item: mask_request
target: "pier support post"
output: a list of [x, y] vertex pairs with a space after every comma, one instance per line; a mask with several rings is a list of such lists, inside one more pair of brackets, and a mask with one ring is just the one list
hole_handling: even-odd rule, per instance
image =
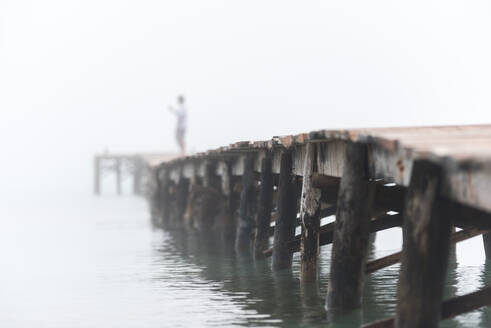
[[195, 174], [189, 181], [188, 193], [187, 197], [186, 208], [184, 214], [184, 223], [186, 228], [192, 229], [196, 228], [197, 224], [196, 221], [198, 220], [199, 212], [198, 210], [200, 206], [201, 200], [200, 196], [202, 188], [201, 183], [197, 176]]
[[360, 307], [364, 283], [365, 267], [369, 244], [369, 227], [375, 190], [374, 185], [368, 182], [368, 158], [366, 145], [349, 142], [346, 145], [342, 177], [340, 183], [338, 198], [331, 259], [330, 279], [328, 285], [327, 306], [328, 310], [344, 310]]
[[254, 219], [255, 195], [253, 168], [253, 158], [249, 155], [244, 160], [244, 171], [242, 179], [242, 188], [240, 198], [240, 204], [235, 247], [237, 253], [245, 255], [250, 254], [251, 250], [252, 235], [254, 226]]
[[312, 187], [312, 175], [316, 170], [316, 150], [314, 144], [308, 143], [306, 146], [306, 153], [304, 161], [303, 180], [301, 197], [300, 202], [301, 236], [301, 277], [302, 281], [308, 282], [317, 280], [317, 267], [319, 248], [320, 218], [320, 208], [321, 190]]
[[224, 161], [220, 163], [221, 167], [221, 190], [222, 192], [220, 221], [221, 235], [222, 239], [228, 249], [228, 245], [234, 245], [236, 232], [235, 221], [235, 212], [237, 208], [237, 197], [234, 191], [234, 183], [232, 173], [232, 164], [228, 161]]
[[435, 201], [439, 193], [440, 185], [441, 167], [428, 161], [418, 160], [413, 163], [412, 174], [406, 197], [405, 205], [403, 213], [403, 247], [397, 297], [398, 295], [396, 322], [396, 327], [400, 328], [419, 327], [438, 327], [441, 314], [441, 308], [444, 284], [449, 253], [451, 228], [451, 220], [439, 216], [438, 209]]
[[100, 189], [101, 183], [101, 159], [99, 156], [95, 156], [94, 159], [94, 192], [96, 195], [100, 195], [101, 187]]
[[295, 237], [296, 215], [297, 202], [295, 181], [295, 177], [292, 170], [292, 155], [291, 150], [286, 150], [281, 154], [278, 196], [278, 215], [275, 221], [273, 253], [272, 258], [272, 269], [275, 271], [291, 267], [293, 254], [288, 246], [288, 242]]
[[120, 195], [121, 195], [122, 191], [122, 165], [121, 160], [120, 158], [116, 158], [115, 161], [114, 166], [115, 164], [116, 182], [116, 186], [117, 194]]
[[491, 233], [485, 233], [487, 234], [483, 234], [483, 242], [485, 253], [486, 259], [491, 260]]
[[201, 205], [199, 213], [198, 229], [202, 231], [209, 231], [214, 227], [215, 219], [219, 212], [219, 191], [221, 188], [220, 178], [216, 175], [216, 163], [215, 163], [209, 161], [205, 163], [205, 170], [203, 180], [203, 189], [200, 194], [201, 200]]
[[163, 167], [159, 167], [155, 169], [154, 168], [153, 173], [155, 177], [156, 187], [155, 185], [154, 206], [155, 210], [154, 211], [153, 223], [158, 227], [164, 227], [168, 220], [169, 186], [168, 171]]
[[143, 164], [141, 158], [137, 156], [136, 155], [133, 159], [133, 192], [136, 196], [141, 194], [141, 181], [143, 168]]
[[264, 258], [263, 251], [268, 248], [269, 234], [269, 229], [271, 222], [271, 216], [273, 197], [273, 185], [272, 162], [270, 154], [267, 154], [262, 160], [261, 165], [260, 188], [257, 213], [256, 218], [256, 231], [254, 247], [254, 254], [256, 259]]
[[175, 202], [176, 202], [175, 209], [176, 212], [174, 216], [174, 227], [179, 228], [183, 227], [184, 221], [184, 216], [186, 209], [187, 202], [189, 193], [189, 180], [181, 176], [178, 183], [176, 187], [176, 191]]

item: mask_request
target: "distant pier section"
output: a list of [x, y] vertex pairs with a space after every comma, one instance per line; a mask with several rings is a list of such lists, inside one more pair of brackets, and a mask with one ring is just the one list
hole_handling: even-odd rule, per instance
[[130, 178], [132, 181], [134, 195], [142, 195], [147, 184], [148, 171], [160, 164], [177, 158], [177, 154], [167, 153], [144, 153], [140, 154], [136, 153], [131, 154], [113, 153], [105, 152], [94, 156], [94, 168], [93, 172], [94, 176], [94, 194], [99, 195], [102, 191], [103, 181], [106, 176], [111, 175], [115, 177], [116, 190], [117, 194], [122, 194], [122, 185], [124, 180]]
[[[315, 283], [319, 274], [319, 248], [332, 243], [326, 305], [329, 314], [360, 307], [363, 297], [365, 275], [401, 262], [395, 317], [367, 325], [367, 327], [438, 327], [439, 321], [491, 304], [491, 286], [486, 286], [469, 294], [443, 299], [448, 259], [456, 243], [482, 234], [486, 258], [491, 259], [491, 125], [429, 127], [323, 130], [295, 135], [275, 137], [264, 141], [246, 141], [185, 157], [150, 160], [146, 157], [96, 157], [96, 176], [101, 176], [100, 167], [111, 167], [120, 177], [122, 162], [132, 162], [133, 172], [138, 172], [138, 163], [144, 163], [153, 223], [163, 229], [188, 231], [191, 236], [202, 235], [220, 240], [224, 248], [255, 261], [271, 261], [272, 271], [290, 270], [294, 252], [300, 252], [300, 283]], [[368, 255], [373, 233], [392, 228], [402, 228], [403, 238], [402, 251], [377, 259], [369, 260]], [[321, 218], [335, 215], [335, 221], [321, 225]], [[96, 192], [100, 190], [96, 182]]]

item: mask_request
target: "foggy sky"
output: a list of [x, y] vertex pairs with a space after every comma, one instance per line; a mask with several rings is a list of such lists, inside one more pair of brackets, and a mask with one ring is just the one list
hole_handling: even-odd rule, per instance
[[242, 140], [267, 139], [274, 135], [287, 134], [323, 128], [343, 127], [481, 123], [491, 123], [491, 42], [491, 4], [487, 1], [414, 1], [403, 3], [391, 1], [251, 1], [64, 0], [0, 0], [0, 135], [2, 178], [4, 184], [24, 188], [89, 187], [91, 182], [91, 155], [107, 147], [111, 151], [145, 151], [176, 150], [174, 139], [174, 117], [166, 110], [180, 92], [189, 99], [189, 148], [198, 151]]

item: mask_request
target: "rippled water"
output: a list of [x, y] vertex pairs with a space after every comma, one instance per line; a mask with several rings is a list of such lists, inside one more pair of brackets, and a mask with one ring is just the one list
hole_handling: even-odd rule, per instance
[[[145, 201], [139, 198], [107, 196], [99, 198], [73, 194], [62, 196], [51, 195], [9, 196], [0, 206], [2, 225], [0, 232], [0, 252], [2, 263], [0, 274], [0, 327], [197, 327], [204, 326], [241, 327], [356, 327], [363, 323], [394, 314], [396, 285], [399, 267], [393, 266], [379, 271], [367, 277], [363, 308], [344, 315], [332, 316], [330, 324], [326, 320], [324, 306], [329, 268], [330, 246], [322, 248], [319, 284], [303, 285], [299, 283], [299, 256], [295, 256], [293, 269], [287, 272], [271, 273], [268, 262], [256, 263], [234, 257], [229, 248], [225, 249], [214, 240], [205, 240], [196, 235], [152, 229]], [[484, 261], [481, 240], [477, 238], [460, 244], [450, 264], [445, 297], [464, 294], [491, 283], [491, 264]], [[478, 310], [441, 323], [441, 327], [491, 327], [491, 308]], [[375, 258], [397, 251], [400, 246], [400, 232], [396, 229], [378, 234], [371, 256]]]

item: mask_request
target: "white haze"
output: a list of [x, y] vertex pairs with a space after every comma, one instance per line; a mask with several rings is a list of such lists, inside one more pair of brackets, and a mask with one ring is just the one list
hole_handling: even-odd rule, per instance
[[491, 42], [491, 5], [489, 1], [308, 1], [88, 0], [0, 0], [0, 132], [2, 189], [38, 190], [63, 189], [91, 190], [91, 155], [107, 147], [111, 151], [145, 151], [174, 150], [174, 118], [166, 109], [178, 93], [184, 93], [189, 101], [189, 146], [197, 151], [241, 140], [267, 139], [275, 135], [335, 127], [484, 123], [491, 121]]

